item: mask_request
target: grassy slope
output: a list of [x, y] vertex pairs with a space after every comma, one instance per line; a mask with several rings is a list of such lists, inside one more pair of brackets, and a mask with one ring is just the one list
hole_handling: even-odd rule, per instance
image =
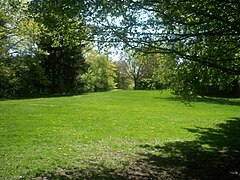
[[204, 128], [213, 128], [218, 124], [234, 118], [240, 118], [240, 99], [226, 101], [221, 99], [209, 100], [205, 100], [194, 104], [194, 107], [188, 107], [184, 105], [167, 92], [151, 91], [113, 91], [111, 92], [97, 93], [80, 96], [53, 98], [46, 98], [23, 100], [18, 100], [0, 101], [0, 178], [12, 179], [33, 177], [40, 173], [52, 173], [56, 171], [61, 174], [68, 169], [83, 169], [95, 164], [103, 164], [111, 169], [118, 168], [130, 167], [135, 160], [139, 158], [140, 154], [148, 150], [143, 146], [162, 146], [166, 143], [178, 141], [192, 141], [197, 138], [196, 133], [189, 132], [186, 128], [193, 128], [197, 126]]

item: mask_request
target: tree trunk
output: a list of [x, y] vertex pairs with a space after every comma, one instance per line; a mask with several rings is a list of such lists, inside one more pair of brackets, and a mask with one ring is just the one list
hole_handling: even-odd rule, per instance
[[137, 84], [138, 83], [137, 78], [134, 78], [134, 90], [137, 90], [138, 89]]

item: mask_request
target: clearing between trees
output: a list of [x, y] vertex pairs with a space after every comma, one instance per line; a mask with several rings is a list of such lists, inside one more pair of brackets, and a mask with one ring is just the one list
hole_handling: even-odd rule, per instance
[[229, 179], [240, 178], [240, 99], [206, 98], [200, 98], [191, 106], [186, 106], [176, 97], [165, 91], [128, 91], [119, 90], [107, 92], [95, 93], [78, 96], [45, 98], [10, 100], [0, 101], [0, 179], [151, 179]]

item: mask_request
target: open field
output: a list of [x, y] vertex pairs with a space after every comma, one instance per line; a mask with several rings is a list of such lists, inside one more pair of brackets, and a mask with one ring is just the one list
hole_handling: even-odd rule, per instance
[[119, 91], [96, 93], [79, 96], [13, 100], [0, 101], [0, 179], [94, 179], [177, 179], [183, 178], [198, 179], [225, 179], [240, 178], [240, 99], [230, 99], [212, 98], [200, 99], [192, 107], [186, 106], [168, 92], [152, 91]]

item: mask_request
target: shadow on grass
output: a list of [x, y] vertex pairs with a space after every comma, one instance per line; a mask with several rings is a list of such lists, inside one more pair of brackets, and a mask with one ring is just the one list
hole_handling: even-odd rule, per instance
[[206, 97], [202, 98], [198, 98], [197, 100], [198, 102], [202, 102], [214, 104], [228, 105], [233, 106], [240, 106], [240, 101], [238, 101], [234, 99], [222, 98], [217, 98]]
[[146, 149], [147, 154], [141, 154], [144, 158], [146, 163], [159, 168], [159, 170], [164, 169], [171, 179], [240, 179], [240, 118], [234, 118], [231, 120], [226, 121], [228, 122], [222, 124], [218, 124], [217, 129], [211, 128], [203, 128], [197, 127], [193, 129], [186, 129], [189, 131], [198, 135], [197, 139], [193, 141], [177, 142], [173, 142], [167, 143], [162, 146], [156, 146], [142, 145], [141, 147]]
[[170, 142], [160, 146], [154, 146], [146, 144], [140, 145], [141, 153], [139, 151], [139, 158], [129, 168], [129, 166], [123, 169], [112, 169], [103, 165], [89, 166], [89, 168], [84, 170], [73, 169], [71, 170], [65, 170], [45, 175], [38, 175], [36, 179], [175, 179], [198, 179], [202, 180], [209, 179], [240, 179], [240, 118], [233, 118], [224, 123], [218, 124], [216, 128], [204, 128], [198, 127], [191, 129], [185, 129], [188, 131], [196, 134], [197, 136], [196, 140], [188, 141], [182, 141]]
[[37, 177], [31, 179], [38, 180], [46, 180], [51, 179], [57, 180], [76, 179], [90, 179], [88, 180], [97, 179], [110, 179], [108, 180], [115, 179], [125, 179], [123, 175], [121, 175], [121, 173], [113, 169], [105, 167], [104, 165], [95, 165], [97, 166], [93, 166], [86, 169], [74, 169], [76, 168], [68, 169], [63, 169], [56, 171], [58, 172], [46, 173], [37, 175]]
[[44, 94], [42, 95], [37, 95], [21, 96], [12, 97], [4, 98], [0, 98], [0, 101], [18, 100], [26, 100], [45, 98], [54, 98], [69, 97], [81, 95], [85, 95], [83, 94], [48, 94], [44, 95]]
[[[240, 106], [240, 101], [233, 98], [229, 99], [230, 98], [226, 98], [210, 97], [201, 97], [197, 98], [196, 102], [202, 102], [212, 104], [226, 105], [235, 106]], [[181, 97], [174, 96], [176, 97], [155, 97], [155, 99], [173, 101], [177, 101], [181, 102], [179, 101], [186, 102], [184, 101], [180, 98]], [[190, 103], [192, 102], [187, 102]]]

